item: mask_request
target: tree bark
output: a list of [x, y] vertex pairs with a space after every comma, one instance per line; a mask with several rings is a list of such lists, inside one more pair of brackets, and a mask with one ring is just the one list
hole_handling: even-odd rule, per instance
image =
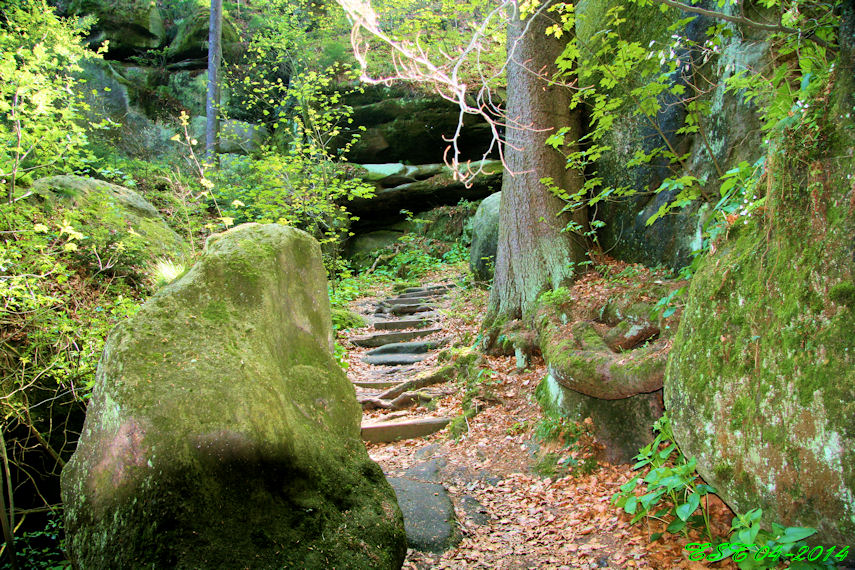
[[206, 162], [213, 163], [217, 146], [217, 139], [219, 127], [218, 114], [220, 99], [220, 87], [219, 74], [222, 55], [221, 45], [222, 27], [222, 0], [211, 0], [209, 27], [208, 58], [208, 77], [206, 107]]
[[[488, 328], [505, 320], [519, 318], [530, 309], [540, 293], [571, 283], [574, 275], [573, 263], [586, 259], [587, 244], [583, 237], [562, 231], [572, 219], [569, 213], [560, 213], [565, 203], [550, 192], [540, 180], [548, 176], [560, 187], [572, 193], [582, 187], [582, 173], [567, 169], [562, 154], [546, 146], [545, 141], [556, 128], [569, 126], [568, 141], [574, 146], [583, 129], [579, 110], [570, 111], [571, 93], [566, 87], [550, 82], [556, 60], [563, 50], [565, 43], [544, 33], [551, 22], [545, 10], [522, 22], [517, 9], [508, 29], [509, 60], [507, 70], [508, 99], [505, 156], [509, 170], [503, 178], [496, 267], [487, 320]], [[573, 213], [574, 221], [587, 225], [586, 213], [582, 209]]]

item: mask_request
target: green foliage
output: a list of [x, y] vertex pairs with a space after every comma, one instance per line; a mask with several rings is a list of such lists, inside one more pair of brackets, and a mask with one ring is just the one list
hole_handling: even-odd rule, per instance
[[573, 421], [566, 417], [556, 413], [546, 411], [544, 416], [535, 426], [533, 434], [534, 439], [545, 445], [548, 450], [541, 454], [534, 468], [536, 472], [545, 477], [563, 476], [569, 474], [589, 474], [597, 470], [598, 465], [594, 451], [590, 446], [591, 434], [588, 424]]
[[[261, 106], [274, 92], [278, 100], [291, 100], [294, 104], [291, 115], [281, 108], [276, 115], [275, 127], [290, 134], [283, 150], [267, 145], [257, 157], [232, 157], [211, 175], [214, 200], [223, 205], [224, 218], [233, 224], [251, 221], [292, 225], [308, 232], [320, 241], [326, 254], [325, 261], [331, 276], [340, 270], [339, 250], [344, 240], [350, 235], [349, 226], [353, 218], [342, 203], [355, 198], [365, 198], [373, 195], [373, 186], [351, 176], [347, 165], [332, 152], [332, 142], [342, 135], [343, 126], [350, 123], [351, 108], [341, 104], [341, 92], [325, 93], [335, 78], [336, 70], [330, 69], [324, 73], [308, 72], [291, 78], [291, 83], [286, 87], [281, 83], [260, 85], [250, 98]], [[337, 152], [345, 152], [357, 137]]]
[[110, 244], [117, 245], [112, 254], [117, 266], [135, 263], [123, 258], [127, 250], [121, 250], [113, 236], [89, 233], [84, 227], [76, 227], [71, 211], [46, 212], [29, 200], [0, 206], [0, 318], [0, 383], [4, 388], [4, 397], [0, 402], [2, 425], [13, 473], [23, 479], [18, 490], [30, 502], [44, 496], [39, 488], [42, 479], [19, 475], [33, 471], [43, 475], [58, 475], [60, 467], [73, 451], [80, 426], [73, 423], [81, 419], [107, 335], [116, 323], [134, 314], [139, 306], [139, 283], [127, 274], [116, 274], [106, 279], [81, 244], [88, 240], [98, 241], [105, 253]]
[[[44, 528], [24, 532], [16, 538], [16, 550], [19, 567], [36, 570], [58, 570], [72, 568], [64, 552], [64, 537], [62, 515], [56, 511], [51, 511], [46, 518]], [[9, 568], [6, 555], [2, 560], [4, 568]]]
[[[638, 461], [632, 468], [636, 470], [649, 466], [649, 472], [643, 477], [639, 474], [623, 485], [611, 499], [614, 504], [632, 516], [631, 524], [646, 518], [667, 522], [666, 532], [688, 536], [689, 527], [703, 528], [708, 536], [712, 537], [707, 509], [702, 503], [703, 496], [716, 491], [711, 487], [700, 482], [696, 469], [696, 460], [686, 458], [674, 441], [669, 419], [665, 413], [653, 426], [656, 436], [653, 442], [642, 448], [636, 457]], [[635, 492], [640, 485], [645, 494], [638, 496]], [[655, 533], [651, 540], [657, 540], [663, 533]], [[702, 510], [700, 515], [693, 515], [698, 509]]]
[[334, 330], [344, 330], [352, 328], [359, 328], [365, 326], [366, 324], [365, 320], [359, 315], [347, 309], [337, 307], [332, 310], [332, 321]]
[[558, 287], [558, 288], [543, 292], [538, 299], [539, 303], [558, 307], [570, 304], [574, 300], [571, 291], [565, 287]]
[[[771, 70], [739, 68], [733, 73], [725, 73], [722, 85], [708, 84], [709, 73], [696, 73], [696, 68], [711, 69], [735, 32], [735, 26], [714, 19], [702, 41], [691, 41], [685, 29], [697, 16], [673, 20], [667, 41], [630, 41], [627, 30], [638, 23], [626, 19], [634, 6], [651, 6], [650, 0], [633, 0], [632, 4], [612, 6], [604, 15], [605, 24], [582, 43], [575, 33], [578, 23], [574, 4], [561, 2], [551, 8], [556, 22], [547, 32], [559, 38], [568, 36], [567, 46], [556, 64], [562, 77], [585, 87], [574, 91], [572, 107], [586, 106], [590, 119], [580, 150], [567, 154], [567, 168], [587, 172], [585, 186], [572, 194], [555, 187], [550, 188], [567, 202], [567, 210], [638, 195], [639, 188], [610, 186], [597, 170], [598, 160], [614, 151], [610, 137], [619, 122], [630, 118], [658, 134], [658, 141], [618, 141], [635, 145], [634, 156], [625, 166], [667, 168], [671, 171], [654, 192], [669, 192], [671, 197], [647, 220], [648, 224], [700, 200], [712, 206], [704, 228], [703, 251], [734, 222], [748, 218], [764, 206], [765, 196], [760, 182], [765, 170], [762, 159], [753, 165], [744, 162], [727, 171], [718, 163], [708, 135], [713, 118], [710, 93], [721, 88], [756, 109], [765, 131], [775, 132], [806, 125], [817, 129], [821, 112], [811, 102], [825, 89], [833, 68], [834, 52], [826, 46], [834, 43], [839, 16], [834, 9], [840, 2], [770, 0], [762, 5], [782, 14], [784, 30], [771, 35], [770, 41], [775, 47]], [[691, 155], [679, 151], [660, 119], [666, 106], [680, 105], [685, 111], [684, 123], [673, 134], [695, 136], [718, 175], [718, 193], [710, 191], [711, 184], [699, 179], [688, 160]], [[547, 142], [559, 151], [564, 147], [570, 129], [559, 129]], [[736, 2], [731, 0], [721, 0], [717, 7], [724, 11]], [[572, 227], [568, 230], [584, 233], [583, 228]], [[660, 3], [663, 13], [672, 10]]]
[[803, 527], [787, 527], [774, 523], [765, 528], [762, 526], [762, 509], [754, 509], [743, 515], [738, 515], [732, 520], [730, 542], [691, 543], [686, 546], [690, 560], [703, 560], [715, 562], [731, 557], [741, 570], [764, 570], [778, 567], [789, 558], [789, 567], [804, 570], [815, 570], [836, 568], [836, 562], [846, 557], [845, 551], [834, 552], [838, 547], [810, 547], [803, 540], [817, 533], [816, 529]]
[[458, 242], [450, 243], [430, 238], [422, 237], [415, 234], [403, 234], [396, 243], [373, 252], [379, 257], [379, 261], [375, 267], [373, 273], [393, 279], [417, 279], [429, 272], [437, 269], [445, 264], [459, 264], [468, 260], [468, 252], [466, 247]]
[[469, 432], [468, 420], [477, 415], [484, 407], [484, 402], [496, 397], [493, 390], [502, 383], [496, 372], [478, 367], [477, 373], [470, 367], [466, 367], [458, 376], [458, 383], [463, 391], [463, 397], [461, 402], [462, 414], [451, 421], [448, 427], [449, 436], [456, 439], [461, 437]]
[[82, 96], [74, 90], [79, 81], [73, 75], [81, 70], [80, 61], [95, 56], [81, 47], [80, 36], [86, 30], [75, 23], [57, 18], [53, 8], [42, 1], [29, 3], [26, 8], [15, 7], [3, 11], [4, 21], [0, 21], [0, 121], [0, 177], [7, 186], [7, 201], [13, 201], [18, 180], [27, 173], [82, 165], [87, 140], [83, 124], [83, 113], [86, 109]]
[[[380, 0], [371, 4], [378, 15], [378, 26], [392, 38], [412, 47], [419, 46], [414, 50], [433, 62], [447, 62], [450, 55], [454, 57], [462, 55], [462, 62], [449, 72], [457, 75], [462, 82], [472, 85], [479, 85], [483, 83], [492, 88], [500, 88], [504, 86], [503, 66], [506, 59], [506, 35], [504, 27], [507, 15], [503, 10], [492, 13], [497, 6], [478, 0], [439, 0], [428, 3], [415, 0]], [[395, 61], [399, 56], [386, 45], [379, 41], [367, 49], [369, 68], [379, 76], [392, 76], [395, 72]], [[478, 39], [467, 48], [474, 36]]]
[[[668, 416], [664, 414], [653, 426], [656, 436], [653, 442], [640, 450], [634, 469], [650, 468], [645, 476], [638, 475], [623, 485], [612, 497], [612, 503], [632, 516], [631, 523], [636, 523], [644, 519], [655, 519], [668, 523], [665, 532], [688, 536], [690, 526], [704, 530], [709, 539], [714, 540], [710, 526], [709, 513], [702, 497], [717, 492], [712, 487], [701, 482], [695, 468], [697, 460], [686, 458], [674, 441]], [[786, 527], [773, 523], [765, 528], [761, 524], [762, 510], [754, 509], [743, 515], [737, 515], [732, 522], [730, 542], [690, 543], [687, 548], [691, 560], [719, 561], [731, 556], [741, 570], [757, 570], [778, 567], [782, 556], [804, 547], [805, 551], [809, 550], [802, 540], [816, 533], [814, 528]], [[822, 568], [833, 568], [832, 562], [809, 562], [804, 559], [792, 561], [791, 568], [815, 569]], [[651, 540], [658, 540], [664, 533], [657, 532], [652, 535]], [[645, 494], [639, 495], [636, 491], [640, 488]]]

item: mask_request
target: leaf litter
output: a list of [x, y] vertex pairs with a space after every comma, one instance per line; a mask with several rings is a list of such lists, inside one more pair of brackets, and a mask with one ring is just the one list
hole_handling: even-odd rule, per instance
[[[441, 555], [409, 550], [403, 568], [411, 570], [472, 568], [557, 570], [606, 568], [663, 569], [737, 568], [731, 559], [715, 563], [689, 561], [684, 546], [691, 542], [708, 542], [693, 530], [688, 536], [668, 534], [651, 543], [651, 535], [663, 532], [667, 523], [656, 521], [630, 525], [630, 516], [610, 503], [612, 495], [636, 474], [629, 465], [614, 465], [597, 457], [598, 443], [583, 435], [581, 451], [540, 442], [534, 436], [535, 427], [544, 419], [533, 392], [546, 373], [544, 361], [536, 354], [527, 370], [517, 370], [514, 356], [482, 356], [479, 366], [486, 380], [471, 403], [479, 412], [466, 420], [466, 428], [456, 439], [445, 429], [427, 437], [384, 444], [366, 444], [370, 457], [382, 467], [387, 476], [402, 476], [407, 469], [432, 458], [442, 461], [437, 476], [455, 505], [460, 543]], [[443, 330], [421, 340], [451, 339], [452, 344], [472, 346], [478, 336], [478, 327], [487, 305], [487, 292], [481, 289], [455, 288], [442, 301], [438, 322]], [[431, 403], [407, 410], [406, 417], [460, 417], [463, 412], [465, 386], [459, 380], [435, 387], [436, 397]], [[346, 340], [373, 330], [364, 328], [344, 332], [341, 336], [347, 349], [348, 375], [352, 381], [378, 378], [375, 368], [360, 361], [367, 349], [357, 347]], [[536, 471], [546, 452], [552, 452], [557, 462], [589, 456], [594, 464], [590, 473], [564, 470], [547, 477]], [[599, 302], [612, 294], [615, 283], [589, 275], [578, 281], [573, 291], [575, 298]], [[710, 496], [711, 522], [717, 536], [726, 536], [733, 513], [716, 496]], [[389, 294], [389, 287], [380, 288], [376, 297], [364, 297], [351, 305], [363, 313]], [[457, 276], [446, 270], [425, 277], [425, 283], [447, 282]], [[412, 368], [408, 375], [437, 365], [436, 353]], [[388, 410], [373, 410], [364, 413], [366, 421], [391, 417]], [[612, 276], [625, 270], [627, 264], [606, 260]]]

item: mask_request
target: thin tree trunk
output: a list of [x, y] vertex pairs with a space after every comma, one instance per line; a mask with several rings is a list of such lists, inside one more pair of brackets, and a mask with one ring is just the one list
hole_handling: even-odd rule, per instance
[[220, 99], [220, 86], [219, 75], [222, 52], [221, 48], [222, 22], [222, 0], [211, 0], [209, 27], [208, 60], [208, 78], [206, 108], [206, 163], [213, 164], [217, 145], [217, 137], [219, 128], [218, 121], [218, 114]]
[[[540, 180], [548, 176], [560, 187], [572, 193], [578, 190], [584, 183], [581, 173], [565, 168], [565, 160], [560, 153], [546, 146], [545, 141], [558, 127], [570, 127], [566, 139], [574, 145], [583, 131], [579, 110], [570, 111], [571, 94], [567, 88], [547, 81], [555, 69], [555, 61], [564, 49], [564, 43], [544, 33], [550, 22], [547, 12], [537, 14], [531, 22], [521, 21], [517, 12], [509, 25], [508, 32], [509, 63], [507, 70], [508, 97], [507, 110], [509, 122], [507, 129], [505, 155], [510, 171], [503, 178], [497, 257], [487, 322], [488, 328], [507, 319], [519, 318], [530, 308], [541, 293], [570, 283], [574, 275], [573, 265], [586, 259], [586, 239], [562, 230], [572, 221], [569, 213], [558, 214], [566, 204], [550, 192]], [[586, 211], [580, 210], [572, 214], [575, 221], [587, 227]]]

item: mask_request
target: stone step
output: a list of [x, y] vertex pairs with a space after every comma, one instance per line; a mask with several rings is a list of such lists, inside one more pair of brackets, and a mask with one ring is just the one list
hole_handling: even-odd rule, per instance
[[437, 298], [431, 297], [426, 297], [422, 296], [420, 297], [398, 298], [387, 298], [379, 303], [386, 306], [388, 306], [415, 304], [429, 304], [435, 302]]
[[432, 291], [446, 291], [456, 287], [452, 284], [437, 284], [435, 285], [429, 285], [417, 287], [412, 287], [404, 289], [403, 294], [419, 292]]
[[366, 364], [378, 366], [401, 366], [410, 364], [414, 364], [423, 360], [428, 357], [428, 354], [381, 354], [377, 355], [368, 355], [363, 357], [362, 360]]
[[447, 491], [442, 485], [403, 477], [386, 477], [394, 491], [402, 513], [409, 548], [419, 551], [439, 554], [446, 551], [460, 541], [461, 535], [455, 531], [457, 523], [454, 508]]
[[448, 343], [448, 338], [436, 340], [405, 342], [399, 342], [386, 344], [365, 353], [369, 356], [391, 354], [409, 355], [424, 354], [441, 347]]
[[372, 390], [383, 390], [397, 386], [402, 383], [400, 380], [392, 379], [387, 380], [356, 380], [351, 382], [357, 387]]
[[415, 419], [392, 421], [384, 421], [364, 423], [361, 430], [363, 440], [372, 443], [385, 443], [427, 436], [442, 429], [450, 422], [452, 418], [421, 418]]
[[355, 337], [349, 340], [354, 344], [361, 347], [381, 347], [389, 344], [405, 342], [416, 338], [420, 338], [435, 333], [439, 332], [443, 329], [437, 328], [425, 329], [411, 331], [391, 332], [379, 333], [361, 337]]
[[416, 319], [406, 319], [392, 320], [378, 321], [373, 324], [374, 328], [378, 330], [397, 330], [411, 328], [421, 328], [434, 323], [424, 315], [422, 318]]
[[415, 291], [407, 293], [402, 293], [397, 296], [397, 298], [402, 299], [409, 298], [430, 297], [434, 298], [436, 297], [440, 297], [446, 294], [447, 290], [444, 289], [440, 290], [435, 290], [429, 291], [423, 290], [419, 291]]
[[408, 304], [404, 305], [396, 305], [388, 308], [387, 312], [396, 315], [405, 315], [428, 312], [432, 311], [434, 307], [422, 304]]

